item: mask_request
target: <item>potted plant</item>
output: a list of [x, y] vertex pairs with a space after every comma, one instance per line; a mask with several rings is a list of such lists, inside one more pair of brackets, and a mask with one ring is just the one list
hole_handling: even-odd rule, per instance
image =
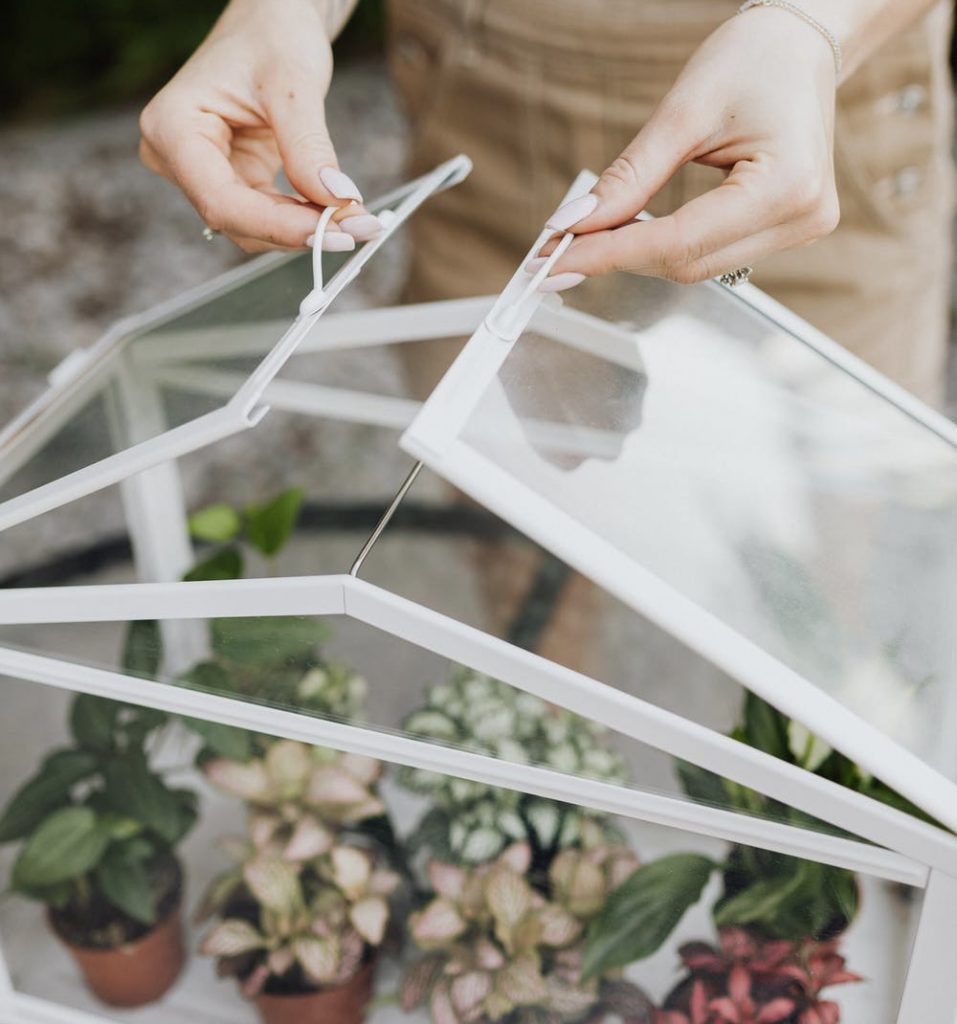
[[528, 882], [533, 850], [528, 842], [510, 845], [492, 862], [468, 868], [433, 860], [427, 869], [435, 895], [410, 921], [410, 935], [425, 954], [406, 972], [399, 1001], [407, 1012], [427, 1003], [434, 1024], [572, 1024], [595, 1024], [613, 1013], [627, 1020], [651, 1019], [652, 1005], [643, 992], [612, 971], [587, 979], [582, 974], [585, 932], [609, 895], [632, 874], [639, 864], [631, 851], [622, 846], [602, 846], [587, 850], [568, 849], [556, 855], [548, 871], [548, 894], [543, 894]]
[[[534, 764], [610, 782], [624, 783], [629, 776], [622, 756], [609, 746], [601, 727], [499, 681], [463, 668], [450, 681], [429, 688], [425, 705], [405, 718], [404, 727], [411, 734], [519, 763]], [[525, 842], [532, 851], [531, 874], [544, 878], [554, 857], [565, 848], [619, 840], [620, 836], [603, 814], [546, 799], [418, 769], [401, 769], [398, 780], [410, 790], [428, 797], [431, 805], [408, 841], [411, 851], [426, 850], [433, 858], [465, 864], [479, 864], [493, 859], [512, 843]]]
[[821, 997], [823, 991], [834, 986], [860, 981], [861, 977], [848, 971], [844, 959], [836, 950], [836, 943], [807, 940], [797, 944], [781, 940], [768, 940], [748, 929], [728, 927], [721, 929], [719, 949], [702, 942], [685, 944], [679, 951], [686, 974], [653, 1017], [654, 1024], [819, 1024], [840, 1024], [841, 1012], [838, 1003]]
[[328, 1024], [359, 1024], [371, 996], [377, 949], [384, 939], [389, 918], [388, 898], [399, 884], [400, 875], [383, 867], [378, 851], [360, 829], [362, 822], [381, 817], [384, 809], [373, 789], [382, 767], [374, 760], [282, 740], [269, 743], [264, 756], [241, 762], [218, 758], [207, 762], [204, 770], [214, 785], [249, 802], [248, 839], [232, 846], [238, 863], [213, 883], [201, 914], [215, 914], [221, 919], [202, 941], [202, 953], [219, 958], [219, 974], [238, 978], [243, 994], [255, 1000], [266, 1024]]
[[[11, 889], [47, 905], [50, 928], [72, 953], [90, 989], [107, 1004], [126, 1007], [142, 1005], [159, 999], [177, 979], [184, 961], [180, 911], [184, 873], [174, 851], [195, 822], [196, 800], [194, 792], [171, 787], [150, 763], [150, 741], [166, 723], [165, 714], [81, 694], [73, 700], [70, 719], [73, 744], [48, 754], [37, 773], [13, 797], [0, 820], [0, 842], [22, 842], [12, 870]], [[127, 662], [137, 655], [128, 649]]]

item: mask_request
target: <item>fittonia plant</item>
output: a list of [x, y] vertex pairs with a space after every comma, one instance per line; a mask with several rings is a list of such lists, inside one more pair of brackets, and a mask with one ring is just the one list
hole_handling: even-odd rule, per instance
[[[600, 727], [491, 678], [463, 669], [452, 681], [430, 687], [425, 706], [408, 716], [403, 726], [412, 734], [518, 763], [527, 763], [610, 782], [626, 782], [628, 773], [622, 756], [607, 745]], [[435, 806], [424, 817], [413, 838], [413, 845], [427, 848], [436, 856], [470, 865], [491, 860], [514, 841], [530, 843], [536, 866], [546, 868], [557, 851], [574, 845], [594, 846], [614, 835], [608, 823], [596, 812], [421, 770], [404, 769], [399, 780], [411, 790], [428, 796]]]

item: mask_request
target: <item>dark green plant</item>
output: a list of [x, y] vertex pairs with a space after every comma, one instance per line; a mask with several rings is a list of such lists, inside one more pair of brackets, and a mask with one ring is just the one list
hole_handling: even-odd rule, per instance
[[[586, 953], [586, 971], [594, 974], [641, 959], [657, 950], [690, 907], [697, 903], [712, 872], [718, 871], [723, 890], [711, 910], [717, 928], [744, 927], [767, 939], [800, 943], [806, 940], [826, 941], [840, 934], [858, 914], [858, 885], [853, 872], [742, 845], [733, 845], [722, 863], [691, 855], [668, 857], [641, 868], [609, 901], [591, 936]], [[741, 720], [730, 735], [741, 742], [936, 825], [920, 809], [758, 697], [749, 693], [744, 700]], [[782, 803], [688, 763], [679, 763], [677, 770], [684, 792], [697, 801], [792, 825], [840, 835], [846, 834]], [[657, 907], [661, 899], [661, 908], [648, 916], [648, 905]]]
[[[0, 817], [0, 843], [22, 843], [11, 872], [10, 889], [49, 905], [74, 927], [92, 929], [91, 944], [116, 944], [155, 924], [171, 889], [178, 887], [178, 869], [170, 869], [175, 847], [191, 829], [196, 819], [196, 796], [191, 790], [172, 787], [151, 764], [152, 742], [168, 721], [164, 713], [82, 694], [74, 699], [70, 713], [71, 744], [47, 755], [38, 772], [17, 791]], [[157, 651], [151, 623], [138, 623], [129, 635], [123, 661], [128, 670], [150, 675], [149, 652]]]

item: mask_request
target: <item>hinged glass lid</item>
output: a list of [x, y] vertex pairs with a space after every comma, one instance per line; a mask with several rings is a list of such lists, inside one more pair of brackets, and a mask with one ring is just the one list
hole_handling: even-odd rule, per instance
[[[527, 276], [521, 270], [402, 440], [403, 446], [462, 489], [702, 654], [944, 820], [957, 826], [957, 720], [957, 429], [748, 285], [733, 292], [717, 283], [690, 287], [625, 274], [594, 280], [569, 293], [566, 301], [527, 302]], [[517, 294], [527, 306], [514, 314]]]
[[[0, 531], [117, 482], [133, 474], [254, 426], [268, 410], [267, 388], [303, 343], [315, 333], [324, 313], [416, 209], [436, 192], [460, 182], [471, 169], [467, 157], [457, 157], [370, 205], [383, 219], [384, 231], [349, 255], [323, 254], [317, 244], [311, 258], [281, 255], [260, 258], [147, 315], [122, 322], [93, 348], [76, 352], [51, 374], [50, 389], [0, 432]], [[197, 357], [213, 365], [205, 369], [234, 369], [226, 392], [170, 402], [169, 394], [187, 392], [176, 374], [194, 375]], [[69, 433], [77, 418], [84, 416], [95, 444], [62, 445], [52, 480], [49, 467], [30, 465], [34, 455], [59, 434]], [[238, 355], [245, 357], [245, 364], [221, 366]], [[321, 218], [319, 231], [324, 230], [331, 208]]]

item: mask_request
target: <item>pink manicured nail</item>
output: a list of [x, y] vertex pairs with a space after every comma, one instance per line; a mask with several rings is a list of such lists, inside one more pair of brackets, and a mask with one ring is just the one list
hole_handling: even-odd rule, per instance
[[565, 272], [545, 279], [539, 287], [539, 292], [560, 292], [574, 287], [585, 281], [585, 275], [580, 273], [572, 272]]
[[324, 235], [322, 241], [322, 250], [329, 252], [343, 252], [355, 250], [356, 245], [356, 240], [351, 236], [342, 231], [327, 231]]
[[544, 266], [547, 261], [547, 257], [533, 257], [526, 262], [523, 268], [526, 273], [533, 276], [535, 274]]
[[379, 218], [371, 214], [361, 214], [343, 219], [338, 223], [341, 230], [349, 234], [358, 241], [369, 241], [381, 233], [383, 226]]
[[586, 194], [558, 208], [546, 222], [546, 227], [558, 231], [565, 231], [595, 211], [599, 202], [598, 197], [593, 194]]
[[356, 184], [346, 174], [334, 167], [326, 167], [321, 169], [319, 173], [320, 179], [326, 188], [338, 199], [346, 199], [361, 202], [362, 196]]

